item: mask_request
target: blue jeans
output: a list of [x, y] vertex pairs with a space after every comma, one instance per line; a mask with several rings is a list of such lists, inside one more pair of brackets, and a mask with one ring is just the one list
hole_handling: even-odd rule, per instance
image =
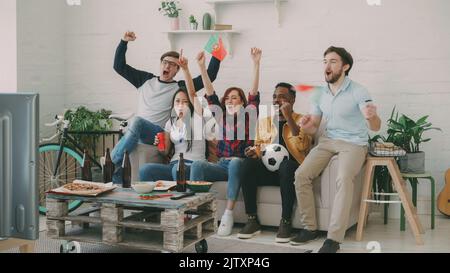
[[121, 183], [122, 178], [121, 175], [121, 166], [123, 159], [125, 150], [131, 153], [135, 148], [139, 142], [146, 144], [153, 145], [155, 138], [156, 134], [163, 131], [161, 127], [150, 122], [140, 117], [136, 117], [130, 127], [125, 134], [112, 150], [111, 155], [112, 161], [116, 167], [116, 169], [113, 175], [113, 183]]
[[211, 163], [206, 160], [196, 161], [191, 165], [191, 181], [207, 181], [211, 182], [222, 181], [228, 181], [227, 190], [227, 199], [231, 201], [236, 201], [238, 197], [241, 184], [240, 176], [241, 170], [241, 166], [243, 162], [243, 158], [236, 158], [231, 160], [227, 159], [221, 158], [218, 163]]
[[155, 138], [156, 134], [163, 131], [161, 127], [150, 122], [140, 117], [136, 117], [130, 127], [125, 134], [117, 144], [114, 148], [111, 153], [112, 162], [116, 165], [121, 165], [123, 158], [125, 150], [131, 153], [135, 148], [139, 142], [146, 144], [153, 145]]
[[[143, 165], [140, 169], [139, 173], [140, 177], [140, 181], [156, 181], [160, 180], [171, 181], [176, 181], [177, 177], [176, 173], [177, 171], [178, 161], [174, 161], [169, 164], [161, 164], [151, 163]], [[190, 178], [190, 170], [192, 161], [185, 160], [185, 166], [186, 166], [185, 170], [186, 178]]]

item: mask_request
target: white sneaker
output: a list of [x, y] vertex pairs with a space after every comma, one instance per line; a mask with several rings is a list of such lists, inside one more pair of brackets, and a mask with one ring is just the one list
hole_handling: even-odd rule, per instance
[[221, 221], [217, 234], [220, 236], [227, 236], [231, 235], [233, 226], [234, 224], [234, 219], [232, 214], [224, 214], [221, 219]]

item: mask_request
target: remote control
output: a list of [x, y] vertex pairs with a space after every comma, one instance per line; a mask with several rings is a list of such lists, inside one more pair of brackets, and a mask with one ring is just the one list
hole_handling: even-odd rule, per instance
[[189, 192], [178, 196], [174, 196], [169, 199], [173, 200], [177, 200], [182, 199], [182, 198], [191, 196], [195, 195], [195, 192]]

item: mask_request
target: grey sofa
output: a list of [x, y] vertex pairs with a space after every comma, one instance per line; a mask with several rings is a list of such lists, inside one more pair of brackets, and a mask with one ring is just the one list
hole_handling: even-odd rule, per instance
[[[324, 231], [328, 230], [329, 221], [336, 192], [336, 178], [339, 161], [336, 155], [332, 159], [329, 164], [319, 177], [315, 180], [314, 187], [314, 191], [316, 203], [316, 210], [319, 229]], [[258, 201], [258, 216], [262, 225], [271, 226], [278, 226], [281, 215], [281, 197], [279, 187], [273, 186], [258, 187], [257, 199]], [[140, 166], [146, 162], [162, 162], [162, 158], [159, 155], [155, 146], [139, 144], [136, 150], [130, 156], [132, 166], [132, 181], [139, 181], [138, 169], [133, 166]], [[362, 179], [363, 169], [355, 181], [354, 196], [351, 213], [348, 224], [348, 228], [357, 223], [362, 189]], [[226, 204], [226, 193], [227, 181], [222, 182], [215, 182], [212, 188], [212, 190], [217, 192], [218, 208], [218, 219], [223, 214]], [[234, 218], [236, 223], [244, 223], [248, 220], [245, 211], [245, 207], [241, 191], [234, 212]], [[298, 208], [295, 206], [293, 218], [293, 226], [296, 228], [302, 228]]]

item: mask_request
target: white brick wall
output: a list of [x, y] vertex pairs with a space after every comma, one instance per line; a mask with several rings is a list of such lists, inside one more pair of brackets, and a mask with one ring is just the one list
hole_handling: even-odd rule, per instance
[[[351, 74], [353, 79], [367, 86], [379, 108], [382, 120], [386, 121], [394, 105], [402, 112], [414, 118], [430, 114], [430, 120], [445, 132], [430, 132], [431, 142], [422, 147], [427, 154], [427, 169], [432, 172], [438, 182], [437, 191], [442, 188], [444, 171], [450, 167], [450, 125], [448, 121], [450, 94], [450, 45], [449, 18], [450, 0], [408, 0], [382, 1], [382, 7], [369, 7], [364, 0], [291, 0], [281, 6], [282, 28], [277, 28], [275, 12], [271, 3], [224, 5], [220, 11], [221, 23], [229, 23], [242, 32], [234, 41], [234, 58], [225, 60], [215, 85], [219, 93], [233, 84], [249, 89], [251, 76], [249, 48], [253, 46], [263, 47], [264, 53], [262, 67], [261, 90], [263, 94], [263, 103], [270, 103], [273, 86], [280, 81], [316, 84], [323, 83], [322, 62], [323, 51], [330, 45], [345, 46], [353, 55], [356, 62]], [[39, 85], [44, 93], [53, 96], [42, 98], [43, 103], [57, 105], [59, 109], [85, 104], [92, 108], [106, 107], [118, 112], [131, 111], [136, 107], [135, 89], [112, 70], [114, 50], [125, 30], [135, 30], [139, 39], [130, 45], [127, 57], [128, 62], [137, 68], [154, 72], [158, 72], [159, 56], [170, 48], [166, 38], [160, 31], [168, 29], [168, 22], [157, 10], [160, 1], [135, 0], [131, 1], [115, 0], [82, 1], [81, 7], [64, 7], [52, 2], [48, 11], [58, 11], [58, 16], [51, 12], [45, 15], [30, 9], [22, 18], [33, 25], [26, 27], [29, 31], [41, 33], [36, 39], [46, 44], [43, 48], [34, 48], [30, 45], [26, 46], [26, 63], [31, 63], [28, 80], [45, 75], [56, 81], [53, 86]], [[192, 59], [206, 42], [207, 36], [182, 36], [177, 39], [177, 48], [183, 47], [187, 56]], [[199, 0], [183, 0], [182, 27], [188, 27], [187, 18], [192, 13], [201, 21], [202, 13], [211, 10], [210, 6]], [[302, 112], [308, 112], [307, 94], [299, 94], [295, 110]], [[423, 183], [419, 188], [420, 198], [427, 199], [429, 195], [428, 183]], [[57, 39], [51, 42], [45, 39], [56, 29]], [[42, 29], [34, 30], [36, 25], [49, 27], [50, 31]], [[59, 25], [65, 25], [65, 32], [61, 35]], [[43, 18], [54, 23], [42, 23]], [[54, 66], [37, 66], [41, 63]], [[64, 72], [63, 83], [60, 72]], [[194, 74], [199, 71], [193, 66]]]
[[17, 60], [18, 66], [18, 89], [21, 91], [28, 91], [39, 92], [40, 96], [40, 128], [42, 137], [48, 137], [54, 134], [54, 129], [50, 129], [43, 127], [44, 123], [52, 122], [55, 114], [61, 113], [64, 107], [66, 94], [65, 89], [65, 80], [67, 76], [65, 64], [65, 20], [64, 9], [65, 5], [64, 1], [54, 0], [17, 0], [17, 23], [18, 56]]
[[16, 19], [16, 0], [2, 0], [0, 3], [0, 32], [2, 35], [2, 44], [0, 54], [0, 92], [17, 92], [17, 43], [16, 38], [17, 34]]

